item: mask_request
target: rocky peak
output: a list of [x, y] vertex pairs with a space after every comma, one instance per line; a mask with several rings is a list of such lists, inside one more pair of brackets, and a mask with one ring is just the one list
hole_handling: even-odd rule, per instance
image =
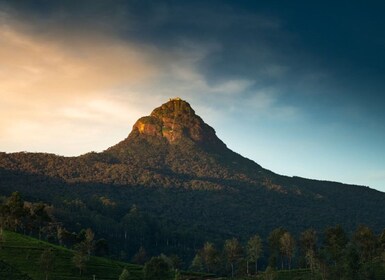
[[213, 128], [206, 124], [200, 117], [196, 115], [194, 110], [191, 107], [189, 103], [179, 98], [171, 98], [168, 102], [153, 110], [150, 116], [142, 117], [136, 122], [130, 135], [146, 135], [166, 138], [169, 143], [175, 143], [184, 137], [186, 137], [196, 142], [208, 142], [213, 143], [218, 142], [222, 143], [217, 137]]

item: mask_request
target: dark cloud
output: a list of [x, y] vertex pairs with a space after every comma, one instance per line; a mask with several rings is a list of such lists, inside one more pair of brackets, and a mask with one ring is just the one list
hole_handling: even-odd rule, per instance
[[[112, 34], [132, 43], [151, 45], [160, 49], [172, 51], [183, 49], [186, 45], [204, 48], [210, 46], [202, 60], [196, 62], [198, 69], [209, 84], [219, 84], [227, 80], [246, 79], [255, 81], [255, 87], [277, 87], [284, 94], [286, 101], [290, 101], [292, 95], [301, 96], [303, 103], [308, 95], [315, 96], [324, 102], [330, 100], [341, 102], [348, 97], [357, 101], [366, 100], [372, 108], [377, 108], [378, 101], [385, 101], [380, 95], [385, 88], [385, 19], [382, 14], [385, 4], [381, 3], [361, 3], [349, 1], [212, 1], [126, 1], [88, 0], [78, 1], [21, 0], [17, 1], [1, 1], [3, 8], [16, 17], [31, 23], [30, 27], [37, 32], [55, 35], [58, 29], [68, 32], [75, 29], [86, 32], [99, 32]], [[370, 94], [373, 98], [365, 99], [362, 92]]]

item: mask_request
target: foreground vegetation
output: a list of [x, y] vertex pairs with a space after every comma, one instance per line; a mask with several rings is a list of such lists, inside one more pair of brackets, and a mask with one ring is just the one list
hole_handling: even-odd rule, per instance
[[55, 279], [59, 280], [78, 279], [92, 279], [94, 274], [97, 279], [117, 279], [125, 266], [132, 275], [137, 277], [137, 279], [141, 279], [142, 267], [121, 262], [93, 256], [90, 257], [84, 270], [80, 273], [78, 268], [74, 265], [73, 261], [74, 251], [42, 241], [20, 234], [7, 231], [3, 231], [2, 236], [2, 242], [0, 252], [0, 259], [4, 267], [8, 267], [13, 268], [13, 274], [3, 277], [2, 271], [0, 271], [0, 279], [21, 279], [19, 275], [24, 275], [24, 279]]
[[[313, 229], [306, 229], [298, 237], [282, 227], [274, 229], [265, 239], [256, 233], [244, 242], [235, 237], [227, 239], [222, 243], [206, 241], [201, 248], [197, 248], [195, 256], [187, 263], [176, 254], [149, 255], [142, 245], [132, 259], [135, 265], [99, 257], [97, 255], [111, 256], [108, 252], [108, 243], [103, 239], [96, 240], [94, 232], [90, 228], [71, 233], [53, 216], [48, 205], [23, 201], [19, 193], [15, 192], [0, 204], [0, 275], [14, 275], [16, 279], [88, 279], [95, 276], [99, 279], [116, 279], [119, 275], [126, 279], [200, 279], [207, 275], [247, 279], [251, 277], [262, 279], [352, 279], [385, 279], [385, 231], [376, 235], [369, 227], [361, 225], [350, 235], [340, 226], [327, 227], [321, 234]], [[181, 273], [181, 269], [188, 269], [197, 273]], [[47, 240], [58, 243], [54, 245], [41, 240]], [[140, 219], [136, 212], [135, 218]], [[24, 235], [15, 233], [21, 231]]]
[[27, 236], [9, 231], [3, 231], [1, 235], [2, 239], [0, 253], [0, 279], [19, 280], [32, 280], [51, 279], [60, 280], [105, 279], [135, 280], [149, 279], [147, 280], [164, 279], [202, 279], [206, 277], [204, 273], [190, 273], [171, 270], [164, 257], [157, 257], [153, 258], [143, 266], [136, 265], [94, 256], [87, 258], [81, 271], [78, 266], [74, 261], [75, 251]]

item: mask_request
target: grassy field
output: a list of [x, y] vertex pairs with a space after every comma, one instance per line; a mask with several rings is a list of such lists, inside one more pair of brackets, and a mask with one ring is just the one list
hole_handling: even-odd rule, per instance
[[0, 254], [0, 279], [34, 279], [38, 280], [45, 279], [45, 274], [40, 265], [40, 257], [45, 248], [52, 248], [55, 256], [54, 261], [54, 269], [49, 275], [49, 279], [66, 280], [72, 280], [93, 279], [95, 274], [95, 279], [118, 279], [124, 267], [127, 267], [133, 277], [138, 279], [142, 279], [142, 267], [117, 261], [110, 260], [105, 258], [95, 257], [91, 256], [86, 269], [80, 277], [79, 271], [74, 265], [72, 261], [73, 251], [62, 247], [58, 246], [23, 235], [11, 232], [4, 231], [4, 240], [1, 245]]
[[[43, 270], [40, 264], [40, 259], [43, 252], [46, 248], [51, 248], [54, 253], [54, 264], [53, 269], [48, 278], [50, 280], [88, 280], [92, 279], [99, 280], [117, 280], [125, 267], [127, 268], [130, 274], [130, 279], [135, 280], [143, 280], [143, 267], [141, 266], [122, 262], [100, 257], [91, 256], [87, 264], [85, 271], [80, 275], [79, 271], [74, 265], [72, 261], [74, 254], [72, 250], [36, 239], [28, 236], [8, 231], [3, 231], [3, 240], [0, 244], [0, 279], [19, 280], [39, 280], [46, 279], [46, 275]], [[182, 279], [205, 279], [211, 276], [206, 274], [187, 272], [182, 272]]]

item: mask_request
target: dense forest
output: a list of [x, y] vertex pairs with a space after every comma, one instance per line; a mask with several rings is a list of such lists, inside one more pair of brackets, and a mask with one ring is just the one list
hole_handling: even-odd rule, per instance
[[[283, 227], [275, 228], [264, 238], [256, 233], [243, 242], [236, 237], [229, 238], [219, 244], [208, 239], [198, 246], [193, 257], [186, 260], [174, 253], [165, 254], [164, 252], [152, 254], [142, 245], [129, 261], [143, 266], [144, 279], [162, 279], [170, 279], [170, 275], [175, 276], [183, 269], [212, 275], [234, 277], [260, 276], [266, 279], [273, 276], [280, 271], [302, 269], [314, 279], [382, 279], [385, 275], [385, 229], [379, 233], [373, 232], [371, 228], [364, 225], [359, 226], [349, 235], [341, 225], [325, 227], [320, 233], [311, 227], [298, 234], [294, 234]], [[93, 255], [117, 258], [109, 250], [108, 242], [104, 239], [96, 239], [92, 228], [82, 229], [78, 232], [69, 232], [61, 222], [54, 216], [52, 206], [41, 203], [33, 203], [24, 201], [19, 192], [14, 192], [8, 197], [3, 197], [0, 207], [0, 242], [4, 241], [3, 234], [4, 230], [9, 230], [49, 241], [74, 250], [72, 260], [73, 266], [79, 269], [80, 274], [86, 269], [89, 256]], [[132, 208], [127, 219], [127, 235], [131, 237], [128, 242], [138, 241], [131, 235], [131, 229], [137, 230], [137, 237], [144, 241], [147, 237], [147, 228], [139, 226], [146, 218], [139, 213], [137, 209]], [[45, 249], [40, 259], [48, 265], [53, 253]], [[126, 253], [123, 246], [121, 253]], [[129, 273], [123, 270], [122, 275]]]

